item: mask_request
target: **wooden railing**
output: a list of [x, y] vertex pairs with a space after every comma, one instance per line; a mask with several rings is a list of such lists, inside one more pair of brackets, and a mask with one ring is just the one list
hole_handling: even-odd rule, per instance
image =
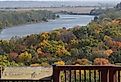
[[53, 72], [52, 79], [46, 80], [48, 79], [41, 80], [43, 79], [36, 80], [32, 80], [30, 81], [29, 79], [27, 80], [21, 79], [23, 80], [16, 80], [18, 79], [12, 80], [0, 79], [0, 82], [2, 81], [3, 82], [3, 81], [6, 82], [13, 81], [11, 82], [15, 81], [16, 82], [121, 82], [121, 67], [117, 66], [84, 66], [78, 65], [80, 66], [72, 65], [65, 65], [63, 66], [53, 65]]
[[121, 74], [120, 70], [121, 72], [121, 67], [117, 66], [81, 66], [69, 65], [61, 66], [53, 65], [53, 82], [121, 82], [121, 76], [120, 72]]

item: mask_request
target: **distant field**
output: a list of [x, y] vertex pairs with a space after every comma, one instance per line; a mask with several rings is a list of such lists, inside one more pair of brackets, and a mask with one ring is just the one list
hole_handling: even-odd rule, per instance
[[67, 7], [63, 8], [59, 7], [61, 8], [42, 8], [42, 10], [49, 10], [55, 12], [65, 11], [69, 12], [78, 13], [90, 13], [91, 10], [95, 8], [93, 7]]
[[2, 79], [40, 79], [46, 77], [48, 77], [52, 75], [52, 68], [50, 67], [5, 67], [5, 70], [4, 70], [2, 75]]
[[13, 9], [0, 9], [3, 10], [9, 10], [22, 11], [35, 10], [47, 10], [52, 11], [56, 13], [62, 11], [64, 11], [76, 13], [90, 13], [91, 10], [95, 8], [96, 7], [43, 7], [39, 8], [27, 8]]

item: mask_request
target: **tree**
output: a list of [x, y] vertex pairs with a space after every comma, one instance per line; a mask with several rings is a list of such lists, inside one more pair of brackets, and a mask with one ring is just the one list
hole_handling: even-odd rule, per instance
[[88, 59], [83, 58], [81, 59], [77, 59], [74, 64], [77, 65], [75, 64], [84, 65], [89, 65], [90, 63]]
[[44, 32], [40, 34], [40, 41], [46, 40], [50, 39], [48, 38], [50, 37], [48, 32]]
[[16, 61], [17, 57], [18, 57], [18, 53], [14, 52], [12, 52], [8, 54], [8, 59], [11, 61]]
[[96, 15], [94, 18], [95, 23], [97, 20], [98, 22], [98, 17]]
[[109, 60], [104, 58], [95, 58], [94, 63], [94, 65], [106, 65], [110, 64]]
[[56, 41], [57, 39], [57, 41], [60, 40], [60, 35], [61, 35], [60, 31], [56, 30], [55, 30], [51, 32], [50, 33], [50, 38], [48, 39]]
[[60, 36], [60, 40], [64, 42], [64, 43], [68, 43], [72, 40], [77, 38], [76, 37], [73, 33], [74, 32], [69, 31], [65, 31], [63, 32], [62, 32]]
[[24, 63], [27, 64], [25, 63], [30, 63], [32, 56], [31, 54], [26, 51], [22, 53], [17, 57], [19, 57], [19, 61]]
[[109, 57], [113, 64], [114, 63], [121, 63], [121, 51], [119, 50], [117, 51], [112, 53]]

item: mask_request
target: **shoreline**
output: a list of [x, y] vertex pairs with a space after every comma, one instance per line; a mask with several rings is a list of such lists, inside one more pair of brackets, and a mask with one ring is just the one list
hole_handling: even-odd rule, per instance
[[[8, 36], [10, 35], [6, 36], [2, 36], [1, 39], [2, 40], [9, 40], [10, 38]], [[22, 35], [18, 36], [20, 35], [14, 35], [19, 37], [21, 37], [19, 38], [24, 37], [32, 34], [23, 34], [25, 35], [20, 36]], [[50, 31], [54, 30], [55, 29], [59, 29], [55, 27], [56, 28], [53, 27], [49, 27], [53, 29], [49, 30]], [[95, 16], [91, 15], [87, 15], [88, 17], [92, 17], [91, 18]], [[80, 24], [79, 22], [80, 26], [84, 26], [82, 25], [86, 26], [85, 25], [84, 23]], [[38, 23], [30, 23], [33, 24], [40, 24]], [[86, 15], [82, 15], [82, 17], [85, 17]], [[40, 22], [42, 24], [47, 22]], [[38, 32], [36, 33], [31, 33], [34, 34], [38, 34]], [[63, 15], [62, 13], [61, 15], [60, 13], [60, 19], [62, 14]], [[29, 24], [23, 24], [26, 25], [31, 25]], [[65, 15], [69, 15], [70, 14], [64, 14]], [[47, 21], [50, 22], [51, 22], [51, 20]], [[71, 26], [72, 29], [74, 27], [72, 26]], [[78, 16], [80, 15], [76, 15], [74, 16]], [[7, 36], [9, 38], [6, 38]], [[55, 20], [57, 20], [56, 18]], [[52, 21], [54, 21], [53, 19]], [[19, 26], [21, 26], [20, 24]], [[68, 27], [70, 28], [70, 26]], [[60, 26], [59, 28], [61, 28]], [[11, 29], [10, 27], [9, 29]], [[73, 16], [74, 15], [72, 15], [72, 16]], [[59, 18], [58, 17], [58, 19], [59, 19]], [[85, 20], [85, 22], [86, 22], [86, 21]], [[70, 24], [70, 23], [69, 22], [69, 24]], [[76, 26], [76, 25], [75, 24], [75, 26]], [[23, 27], [24, 27], [24, 26], [23, 25]], [[25, 27], [26, 27], [26, 26], [25, 25]], [[13, 28], [14, 28], [14, 27], [13, 26]], [[19, 28], [19, 27], [18, 26], [18, 28]], [[40, 33], [40, 32], [39, 31], [39, 33]], [[2, 35], [2, 34], [1, 33], [1, 35]], [[14, 37], [14, 36], [13, 35], [13, 37]], [[71, 16], [71, 15], [70, 15], [70, 16]]]
[[[21, 24], [10, 26], [2, 27], [4, 28], [0, 29], [0, 35], [1, 33], [4, 29], [12, 28], [17, 26], [21, 26], [34, 24], [43, 23], [50, 22], [48, 21], [59, 19], [57, 18], [53, 19], [47, 19], [47, 21], [34, 22], [30, 22], [22, 24]], [[58, 13], [57, 15], [61, 14], [64, 15], [84, 15], [95, 16], [95, 13], [94, 15], [89, 13], [76, 13], [70, 14]], [[60, 17], [59, 16], [59, 18], [60, 18]]]
[[59, 19], [57, 18], [53, 19], [47, 19], [47, 21], [34, 22], [30, 22], [22, 24], [21, 24], [10, 26], [2, 27], [4, 28], [0, 29], [0, 35], [1, 33], [4, 29], [12, 28], [18, 26], [16, 27], [20, 26], [29, 25], [33, 24], [44, 23], [48, 22], [52, 20]]

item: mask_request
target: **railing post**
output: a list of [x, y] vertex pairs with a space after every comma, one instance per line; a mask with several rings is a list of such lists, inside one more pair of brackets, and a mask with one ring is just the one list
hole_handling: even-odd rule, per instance
[[0, 65], [0, 78], [1, 80], [2, 72], [2, 67]]
[[0, 80], [2, 78], [3, 68], [4, 67], [0, 66]]
[[56, 65], [53, 65], [53, 82], [61, 82], [60, 79], [60, 71]]
[[112, 67], [109, 71], [109, 82], [116, 82], [116, 69], [115, 71]]
[[101, 72], [101, 74], [99, 78], [101, 78], [100, 81], [101, 82], [109, 82], [109, 74], [108, 76], [109, 72], [108, 74], [108, 69], [103, 69], [99, 71]]

